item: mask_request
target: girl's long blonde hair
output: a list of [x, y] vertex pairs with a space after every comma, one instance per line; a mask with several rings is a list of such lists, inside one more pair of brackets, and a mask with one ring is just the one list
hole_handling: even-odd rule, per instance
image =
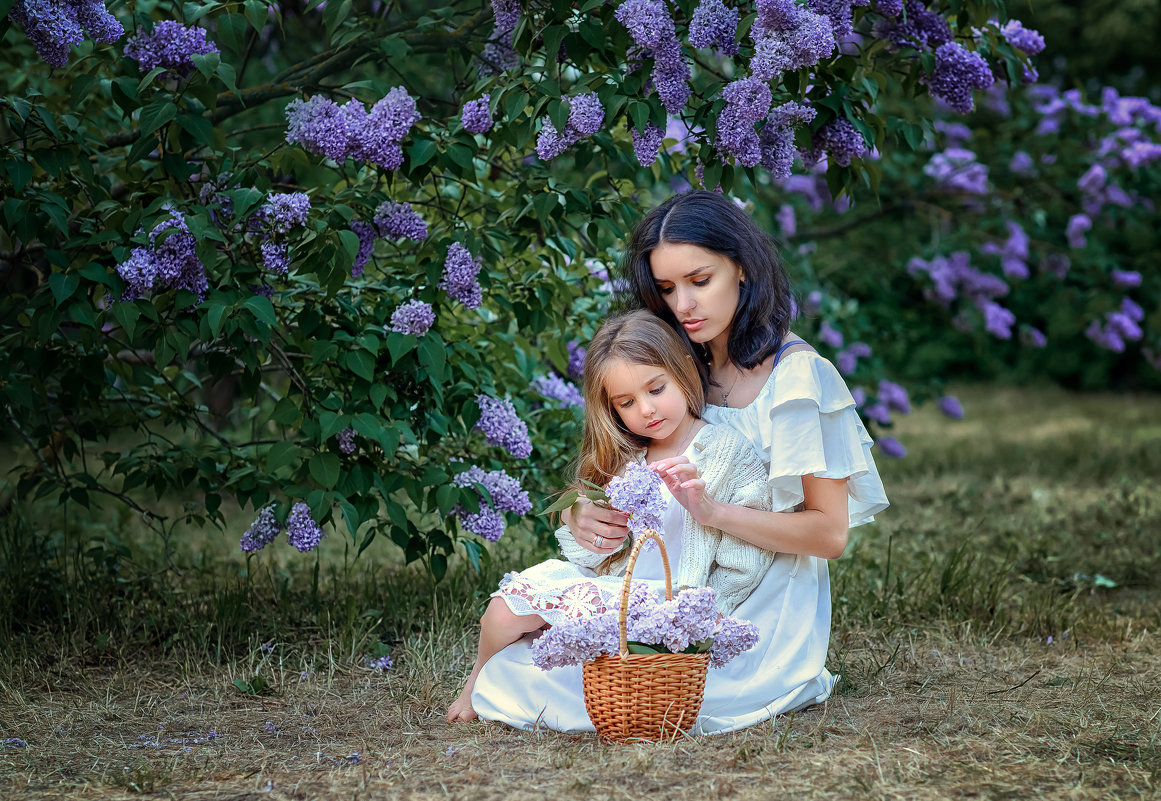
[[705, 402], [704, 391], [693, 356], [673, 329], [649, 311], [639, 310], [608, 318], [600, 327], [588, 346], [584, 374], [585, 417], [582, 447], [577, 466], [577, 488], [584, 490], [583, 480], [603, 487], [649, 444], [649, 439], [634, 434], [624, 425], [605, 388], [605, 380], [616, 361], [659, 367], [667, 372], [677, 384], [685, 398], [689, 412], [696, 419], [700, 419]]

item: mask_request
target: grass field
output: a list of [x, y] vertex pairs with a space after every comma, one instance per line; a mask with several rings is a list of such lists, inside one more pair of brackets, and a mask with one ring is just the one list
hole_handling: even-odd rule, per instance
[[[0, 532], [0, 798], [407, 798], [622, 798], [653, 794], [687, 798], [1161, 798], [1161, 407], [1159, 398], [981, 387], [963, 389], [967, 420], [949, 423], [927, 408], [902, 420], [896, 433], [911, 450], [906, 460], [879, 462], [893, 505], [875, 525], [855, 529], [847, 553], [831, 565], [835, 610], [830, 666], [844, 675], [838, 691], [825, 705], [734, 734], [662, 745], [602, 746], [591, 736], [519, 732], [487, 723], [447, 726], [442, 715], [471, 663], [480, 603], [502, 573], [546, 556], [544, 547], [510, 532], [479, 576], [460, 565], [435, 589], [383, 548], [348, 560], [337, 537], [325, 542], [316, 585], [315, 562], [280, 547], [247, 564], [236, 548], [241, 531], [189, 533], [173, 544], [174, 569], [161, 570], [160, 546], [116, 508], [95, 512], [16, 503]], [[384, 673], [368, 669], [366, 659], [390, 652], [395, 666]]]

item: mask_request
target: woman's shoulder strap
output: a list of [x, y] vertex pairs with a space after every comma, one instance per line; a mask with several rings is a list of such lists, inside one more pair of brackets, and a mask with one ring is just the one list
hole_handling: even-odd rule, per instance
[[806, 350], [814, 353], [814, 348], [802, 339], [795, 338], [785, 342], [781, 346], [776, 352], [774, 357], [773, 366], [777, 366], [783, 355], [789, 351], [794, 352], [799, 352], [790, 350], [798, 346], [802, 346], [797, 350]]

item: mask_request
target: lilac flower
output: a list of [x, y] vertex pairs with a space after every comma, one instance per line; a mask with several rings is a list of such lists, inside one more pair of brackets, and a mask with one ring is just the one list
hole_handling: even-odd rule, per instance
[[994, 81], [994, 77], [986, 61], [978, 53], [968, 50], [956, 42], [946, 42], [936, 49], [936, 65], [928, 79], [928, 86], [931, 94], [947, 103], [951, 108], [961, 113], [968, 113], [974, 109], [972, 90], [983, 90], [991, 86]]
[[54, 67], [63, 67], [67, 65], [71, 46], [81, 45], [84, 40], [83, 29], [88, 29], [90, 36], [96, 41], [110, 43], [117, 40], [124, 32], [122, 26], [105, 8], [103, 2], [63, 0], [16, 0], [8, 14], [8, 19], [22, 26], [41, 58]]
[[247, 553], [258, 552], [275, 539], [282, 530], [275, 517], [273, 505], [266, 507], [260, 511], [257, 517], [248, 528], [241, 539], [240, 544], [241, 550]]
[[294, 504], [288, 517], [286, 526], [289, 544], [301, 552], [306, 552], [315, 550], [324, 536], [323, 530], [314, 520], [308, 505], [302, 502]]
[[843, 167], [849, 167], [852, 158], [860, 158], [867, 154], [866, 144], [862, 135], [848, 119], [836, 118], [814, 133], [811, 152], [802, 155], [808, 164], [820, 162], [822, 153], [826, 153], [828, 160]]
[[394, 87], [367, 112], [363, 113], [362, 105], [353, 100], [344, 107], [351, 114], [350, 133], [350, 156], [358, 160], [365, 160], [389, 170], [397, 169], [402, 163], [402, 151], [399, 144], [420, 117], [415, 101], [403, 87]]
[[906, 389], [899, 384], [883, 379], [879, 384], [878, 395], [881, 401], [887, 404], [887, 406], [903, 414], [909, 414], [911, 410], [909, 395]]
[[[934, 49], [952, 40], [953, 36], [949, 23], [938, 11], [927, 10], [926, 3], [913, 0], [906, 0], [903, 4], [906, 15], [896, 22], [881, 21], [874, 26], [872, 34], [891, 43], [891, 49], [896, 50], [901, 47], [910, 47], [920, 51]], [[896, 14], [887, 16], [900, 16]]]
[[462, 509], [455, 515], [464, 529], [490, 542], [496, 542], [502, 537], [505, 527], [503, 516], [496, 510], [481, 502], [478, 513], [470, 513]]
[[521, 13], [521, 0], [492, 0], [491, 4], [495, 20], [495, 30], [505, 32], [510, 31], [516, 27]]
[[936, 403], [940, 411], [946, 416], [953, 419], [962, 419], [964, 415], [964, 410], [960, 401], [954, 396], [949, 395], [941, 397]]
[[717, 126], [717, 145], [722, 152], [736, 158], [739, 163], [750, 168], [760, 163], [762, 156], [761, 142], [754, 125], [766, 115], [772, 99], [771, 87], [765, 82], [752, 77], [734, 81], [726, 86], [722, 94], [727, 103], [719, 115]]
[[1076, 214], [1069, 219], [1066, 230], [1066, 238], [1070, 247], [1077, 249], [1082, 249], [1086, 247], [1087, 243], [1085, 233], [1092, 228], [1092, 221], [1086, 214]]
[[647, 122], [644, 131], [640, 132], [634, 127], [631, 132], [635, 157], [641, 166], [648, 167], [656, 161], [662, 145], [664, 134], [664, 129], [652, 122]]
[[988, 190], [988, 166], [977, 162], [975, 152], [962, 148], [948, 148], [943, 152], [934, 154], [929, 162], [923, 167], [923, 172], [934, 179], [944, 190], [974, 194], [986, 194]]
[[281, 194], [271, 192], [266, 201], [256, 214], [257, 221], [269, 232], [275, 234], [287, 234], [291, 229], [305, 225], [311, 206], [309, 196], [302, 192]]
[[356, 432], [354, 428], [347, 427], [336, 434], [340, 451], [345, 455], [350, 455], [354, 453], [357, 447], [356, 442]]
[[345, 160], [348, 151], [349, 131], [348, 117], [336, 103], [321, 95], [316, 95], [306, 100], [296, 98], [285, 107], [285, 114], [288, 124], [286, 139], [289, 144], [299, 144], [309, 152], [323, 155], [337, 162]]
[[689, 41], [692, 46], [698, 48], [715, 47], [722, 56], [733, 56], [737, 53], [736, 34], [740, 14], [736, 8], [727, 8], [721, 0], [701, 0], [695, 10], [689, 25]]
[[468, 309], [478, 309], [482, 304], [482, 291], [476, 276], [483, 267], [482, 263], [473, 257], [466, 247], [459, 243], [452, 243], [448, 249], [443, 275], [438, 287], [446, 291], [451, 298], [460, 302]]
[[281, 241], [267, 240], [260, 243], [260, 250], [265, 268], [270, 271], [283, 276], [287, 275], [289, 270], [289, 253], [287, 244]]
[[165, 20], [156, 23], [148, 33], [143, 29], [139, 29], [136, 35], [128, 40], [125, 50], [125, 55], [137, 61], [142, 72], [147, 72], [157, 67], [163, 67], [180, 77], [187, 77], [196, 69], [191, 57], [195, 55], [221, 52], [215, 44], [207, 40], [207, 30], [193, 26], [186, 27], [174, 20]]
[[813, 11], [828, 18], [832, 24], [836, 40], [850, 36], [853, 31], [852, 6], [867, 6], [871, 0], [810, 0], [809, 5]]
[[863, 414], [869, 419], [884, 426], [891, 425], [891, 420], [890, 411], [886, 404], [881, 402], [866, 405], [863, 409]]
[[376, 227], [369, 223], [359, 220], [354, 220], [350, 226], [350, 230], [355, 233], [358, 239], [358, 248], [352, 269], [352, 276], [357, 277], [363, 274], [366, 265], [372, 256], [377, 232]]
[[1020, 341], [1022, 345], [1038, 348], [1044, 348], [1047, 343], [1047, 338], [1043, 332], [1036, 328], [1029, 325], [1022, 325], [1020, 328]]
[[569, 98], [569, 114], [563, 132], [558, 132], [548, 117], [543, 118], [542, 127], [537, 139], [537, 155], [543, 161], [549, 161], [564, 152], [568, 147], [600, 130], [604, 120], [604, 109], [595, 93], [586, 93]]
[[278, 734], [277, 726], [271, 721], [266, 721], [263, 727], [263, 731], [270, 734]]
[[822, 342], [832, 347], [837, 349], [842, 347], [844, 341], [842, 333], [830, 325], [828, 321], [823, 321], [819, 328], [818, 337]]
[[[378, 658], [368, 658], [368, 668], [381, 673], [386, 671], [393, 667], [393, 659], [389, 654]], [[357, 753], [347, 759], [355, 758], [355, 761], [351, 764], [356, 764], [360, 761]]]
[[903, 0], [875, 0], [875, 10], [885, 17], [892, 18], [897, 18], [902, 14], [904, 5]]
[[574, 406], [585, 407], [584, 397], [575, 385], [555, 375], [536, 377], [530, 384], [530, 389], [547, 398], [558, 401], [565, 408]]
[[795, 210], [793, 206], [789, 204], [782, 204], [775, 215], [775, 219], [784, 237], [795, 237], [797, 230], [797, 223]]
[[985, 317], [985, 331], [1000, 339], [1010, 339], [1012, 334], [1011, 327], [1016, 321], [1013, 313], [994, 302], [988, 301], [979, 306]]
[[1098, 192], [1105, 186], [1107, 179], [1107, 174], [1103, 166], [1099, 164], [1093, 164], [1077, 182], [1078, 187], [1084, 193], [1094, 194]]
[[717, 622], [713, 635], [714, 639], [710, 651], [710, 665], [715, 668], [721, 668], [741, 653], [751, 649], [759, 642], [760, 634], [757, 627], [752, 622], [730, 617], [726, 617]]
[[1034, 161], [1025, 151], [1017, 151], [1013, 156], [1009, 164], [1009, 170], [1013, 173], [1020, 176], [1030, 176], [1036, 173]]
[[1142, 322], [1144, 319], [1144, 310], [1130, 298], [1124, 296], [1120, 309], [1121, 313], [1136, 322]]
[[671, 114], [677, 114], [684, 106], [690, 92], [688, 84], [689, 68], [676, 37], [674, 22], [663, 0], [626, 0], [616, 9], [615, 18], [627, 29], [637, 45], [649, 51], [654, 59], [653, 84], [667, 111]]
[[883, 454], [891, 458], [904, 458], [907, 452], [906, 448], [894, 437], [885, 437], [878, 440], [877, 444]]
[[792, 101], [775, 108], [768, 114], [759, 135], [759, 142], [761, 149], [761, 164], [776, 179], [785, 181], [791, 178], [791, 170], [794, 158], [798, 153], [794, 141], [794, 129], [813, 120], [817, 113], [815, 108]]
[[170, 217], [161, 221], [149, 235], [149, 246], [133, 248], [129, 259], [117, 266], [118, 272], [127, 285], [122, 300], [134, 299], [165, 289], [184, 289], [197, 295], [199, 305], [208, 291], [208, 281], [204, 266], [196, 252], [197, 241], [190, 231], [181, 212], [170, 208]]
[[675, 36], [674, 23], [662, 0], [625, 0], [615, 12], [616, 19], [625, 26], [636, 43], [642, 47], [653, 50], [670, 37]]
[[1142, 276], [1140, 272], [1115, 269], [1111, 271], [1114, 287], [1119, 288], [1131, 288], [1138, 287], [1142, 281]]
[[[526, 491], [522, 490], [520, 482], [501, 469], [486, 471], [474, 465], [453, 477], [453, 485], [461, 488], [474, 487], [477, 483], [486, 490], [491, 499], [491, 503], [497, 512], [508, 512], [520, 515], [527, 514], [531, 509], [531, 502]], [[481, 494], [480, 499], [481, 510], [487, 507], [487, 500]]]
[[420, 300], [412, 299], [397, 307], [392, 314], [390, 325], [390, 331], [421, 337], [431, 328], [435, 320], [435, 314], [431, 305]]
[[486, 441], [492, 445], [503, 447], [515, 458], [526, 458], [532, 453], [532, 446], [529, 438], [526, 424], [519, 418], [511, 401], [494, 399], [482, 394], [477, 396], [477, 401], [480, 411], [480, 417], [475, 427], [484, 432]]
[[587, 350], [575, 340], [571, 340], [567, 344], [568, 360], [567, 370], [569, 377], [578, 380], [582, 378], [584, 373], [587, 354]]
[[397, 203], [386, 201], [379, 206], [373, 219], [380, 236], [385, 239], [398, 241], [406, 238], [418, 242], [428, 237], [428, 228], [426, 223], [420, 215], [414, 211], [410, 203]]
[[465, 130], [475, 134], [483, 134], [488, 132], [494, 125], [489, 106], [490, 102], [490, 94], [484, 94], [478, 99], [469, 101], [464, 105], [461, 116], [461, 122]]
[[611, 506], [629, 515], [628, 526], [631, 532], [638, 535], [650, 528], [659, 531], [666, 504], [661, 492], [663, 484], [659, 475], [644, 465], [630, 464], [626, 466], [624, 475], [615, 477], [610, 481], [605, 490]]
[[605, 654], [616, 653], [619, 649], [619, 625], [617, 619], [608, 613], [572, 620], [550, 628], [533, 642], [531, 648], [532, 662], [543, 670], [585, 663]]
[[692, 92], [689, 86], [690, 69], [679, 43], [675, 36], [653, 51], [654, 67], [652, 74], [652, 81], [666, 111], [672, 115], [680, 114]]
[[828, 18], [798, 5], [791, 0], [768, 0], [758, 3], [758, 17], [751, 30], [755, 45], [750, 64], [751, 75], [763, 81], [775, 80], [784, 72], [812, 66], [831, 54], [836, 47], [833, 25]]
[[488, 77], [500, 74], [519, 66], [519, 57], [513, 46], [513, 30], [505, 31], [495, 28], [489, 38], [477, 62], [477, 72], [484, 77]]
[[971, 139], [972, 133], [970, 128], [965, 124], [958, 122], [942, 120], [935, 120], [933, 124], [934, 129], [943, 134], [948, 144], [952, 146], [959, 146]]
[[866, 357], [871, 354], [871, 349], [866, 343], [860, 342], [854, 342], [843, 350], [839, 351], [836, 355], [836, 365], [843, 375], [850, 375], [854, 373], [857, 368], [858, 359]]
[[1031, 56], [1039, 54], [1045, 47], [1044, 37], [1035, 30], [1025, 28], [1020, 20], [1013, 19], [1004, 24], [1000, 31], [1003, 37], [1015, 48]]

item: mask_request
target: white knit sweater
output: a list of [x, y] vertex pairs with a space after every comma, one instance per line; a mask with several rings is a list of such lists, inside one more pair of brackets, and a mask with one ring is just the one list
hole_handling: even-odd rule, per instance
[[[719, 610], [728, 616], [755, 589], [774, 560], [774, 553], [742, 541], [717, 529], [698, 524], [687, 511], [683, 510], [682, 546], [674, 587], [708, 586], [715, 590]], [[772, 506], [767, 470], [760, 456], [746, 438], [728, 426], [707, 424], [694, 436], [692, 459], [706, 485], [707, 494], [717, 501], [769, 511]], [[567, 526], [562, 526], [555, 532], [563, 554], [571, 563], [594, 570], [606, 558], [580, 546]], [[610, 565], [609, 575], [624, 575], [628, 557], [628, 549]], [[644, 452], [637, 457], [643, 462]]]

